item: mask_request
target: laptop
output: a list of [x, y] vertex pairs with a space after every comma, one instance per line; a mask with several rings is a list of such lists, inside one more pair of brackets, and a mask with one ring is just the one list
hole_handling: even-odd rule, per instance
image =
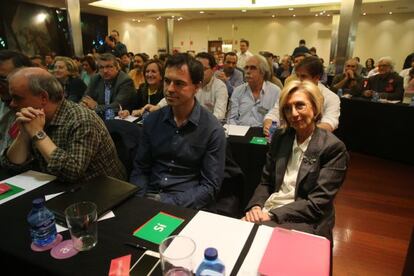
[[67, 207], [76, 202], [89, 201], [94, 202], [97, 206], [97, 212], [98, 218], [133, 195], [138, 191], [139, 187], [127, 182], [108, 176], [100, 176], [91, 180], [86, 183], [82, 183], [73, 187], [59, 196], [53, 198], [46, 202], [46, 207], [54, 213], [57, 223], [62, 225], [66, 225], [65, 214], [64, 212]]

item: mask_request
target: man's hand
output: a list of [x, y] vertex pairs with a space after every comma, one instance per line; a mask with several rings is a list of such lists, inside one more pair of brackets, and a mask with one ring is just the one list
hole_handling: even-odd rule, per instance
[[255, 223], [261, 223], [266, 221], [270, 221], [271, 219], [268, 213], [262, 212], [262, 208], [259, 206], [254, 206], [248, 211], [242, 219], [243, 220]]
[[269, 135], [269, 131], [270, 127], [272, 124], [272, 120], [270, 119], [265, 119], [263, 122], [263, 134], [264, 132], [265, 136], [268, 136]]
[[81, 104], [93, 110], [96, 109], [97, 105], [97, 102], [94, 100], [89, 96], [84, 96], [81, 101]]
[[224, 72], [218, 72], [216, 75], [217, 78], [225, 82], [229, 79], [225, 74]]
[[44, 129], [45, 123], [45, 115], [43, 109], [37, 109], [30, 107], [26, 107], [28, 108], [23, 108], [18, 112], [16, 114], [16, 122], [20, 124], [22, 129], [27, 133], [28, 137], [32, 137], [38, 132]]

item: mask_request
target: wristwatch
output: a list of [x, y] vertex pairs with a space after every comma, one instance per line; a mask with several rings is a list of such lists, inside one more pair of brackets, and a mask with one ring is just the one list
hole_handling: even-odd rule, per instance
[[38, 131], [32, 138], [32, 142], [34, 142], [45, 139], [47, 136], [47, 134], [42, 130]]

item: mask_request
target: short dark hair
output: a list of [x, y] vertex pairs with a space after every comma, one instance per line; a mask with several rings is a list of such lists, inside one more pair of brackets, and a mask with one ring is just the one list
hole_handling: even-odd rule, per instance
[[299, 44], [306, 44], [306, 41], [303, 39], [302, 38], [299, 42]]
[[324, 70], [323, 65], [319, 58], [314, 56], [308, 56], [310, 57], [305, 57], [296, 67], [296, 71], [303, 68], [303, 69], [307, 71], [311, 77], [313, 77], [317, 76], [322, 77]]
[[207, 59], [209, 62], [210, 69], [211, 68], [213, 68], [217, 66], [216, 60], [215, 60], [214, 56], [213, 56], [210, 54], [206, 52], [201, 52], [197, 54], [196, 57], [197, 58]]
[[114, 29], [110, 32], [114, 32], [117, 33], [118, 37], [119, 36], [119, 32], [115, 29]]
[[144, 63], [148, 61], [148, 57], [144, 54], [142, 53], [138, 53], [133, 56], [138, 56], [142, 58], [140, 59], [142, 59]]
[[244, 39], [241, 39], [240, 41], [240, 45], [242, 42], [246, 43], [246, 44], [249, 48], [249, 41]]
[[26, 67], [31, 67], [32, 65], [32, 63], [28, 56], [16, 51], [6, 50], [1, 50], [0, 53], [0, 63], [2, 63], [8, 60], [12, 60], [13, 64], [15, 68]]
[[225, 53], [224, 57], [224, 61], [225, 61], [227, 56], [235, 56], [237, 61], [237, 58], [238, 60], [237, 54], [233, 52], [229, 52]]
[[124, 56], [128, 56], [129, 58], [129, 54], [126, 52], [124, 52], [120, 54], [119, 58], [122, 58]]
[[201, 83], [202, 83], [204, 75], [204, 70], [202, 64], [194, 58], [189, 55], [186, 53], [178, 53], [168, 58], [166, 62], [165, 68], [173, 67], [177, 68], [181, 68], [182, 66], [187, 65], [189, 70], [190, 76], [192, 83], [197, 85]]

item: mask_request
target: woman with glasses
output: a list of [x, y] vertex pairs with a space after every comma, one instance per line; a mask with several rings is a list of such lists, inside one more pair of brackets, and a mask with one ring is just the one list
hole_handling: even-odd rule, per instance
[[332, 231], [334, 224], [334, 199], [345, 178], [348, 161], [348, 155], [344, 144], [331, 133], [316, 126], [320, 118], [323, 105], [323, 97], [316, 85], [308, 81], [291, 81], [282, 91], [279, 103], [280, 117], [284, 123], [273, 135], [260, 183], [256, 189], [247, 207], [247, 211], [243, 220], [294, 229], [324, 236], [332, 240]]

